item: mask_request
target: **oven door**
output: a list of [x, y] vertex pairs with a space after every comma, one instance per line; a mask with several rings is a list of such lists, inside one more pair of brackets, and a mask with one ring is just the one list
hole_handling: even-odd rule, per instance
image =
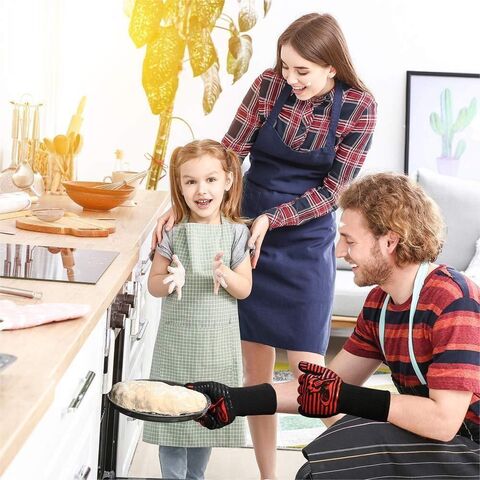
[[107, 324], [105, 350], [104, 365], [103, 391], [100, 424], [99, 457], [97, 479], [101, 480], [108, 479], [116, 479], [115, 470], [117, 454], [117, 444], [119, 415], [117, 411], [111, 407], [107, 397], [114, 383], [121, 381], [123, 361], [124, 329], [118, 329], [110, 328], [111, 307], [107, 313]]

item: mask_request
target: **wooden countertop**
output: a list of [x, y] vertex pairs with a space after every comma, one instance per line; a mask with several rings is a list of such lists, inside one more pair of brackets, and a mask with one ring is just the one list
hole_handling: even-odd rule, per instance
[[[95, 285], [70, 284], [62, 282], [23, 280], [0, 278], [0, 284], [7, 286], [43, 292], [42, 302], [88, 303], [91, 307], [90, 315], [80, 318], [22, 330], [0, 332], [0, 352], [16, 355], [17, 360], [0, 372], [0, 476], [18, 452], [54, 399], [56, 385], [131, 272], [138, 259], [139, 247], [150, 234], [158, 217], [168, 206], [169, 196], [167, 192], [138, 190], [135, 200], [139, 204], [135, 207], [119, 207], [107, 212], [85, 212], [67, 197], [46, 195], [41, 198], [39, 206], [61, 206], [82, 216], [92, 218], [104, 217], [115, 218], [116, 232], [105, 238], [89, 238], [31, 232], [15, 228], [15, 219], [0, 221], [0, 230], [16, 232], [14, 236], [0, 235], [0, 241], [4, 243], [60, 246], [76, 248], [120, 251], [119, 255]], [[23, 304], [30, 304], [36, 301], [13, 296], [0, 294], [1, 301], [7, 299]]]

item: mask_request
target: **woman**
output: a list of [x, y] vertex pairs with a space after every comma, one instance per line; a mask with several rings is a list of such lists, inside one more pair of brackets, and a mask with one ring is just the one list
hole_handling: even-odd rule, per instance
[[[239, 302], [239, 311], [244, 367], [245, 385], [272, 382], [276, 347], [286, 349], [291, 372], [298, 378], [298, 364], [300, 360], [323, 365], [329, 337], [335, 270], [334, 246], [336, 201], [339, 193], [359, 172], [368, 151], [376, 121], [376, 103], [355, 72], [342, 31], [334, 18], [327, 14], [312, 13], [297, 19], [278, 38], [276, 68], [266, 70], [252, 84], [222, 142], [228, 148], [236, 152], [242, 160], [249, 153], [251, 166], [244, 178], [244, 194], [242, 215], [252, 218], [250, 245], [255, 249], [252, 257], [253, 275], [253, 289], [249, 298]], [[275, 478], [276, 420], [274, 416], [249, 417], [249, 425], [262, 480]], [[157, 233], [168, 219], [165, 215], [159, 222]]]

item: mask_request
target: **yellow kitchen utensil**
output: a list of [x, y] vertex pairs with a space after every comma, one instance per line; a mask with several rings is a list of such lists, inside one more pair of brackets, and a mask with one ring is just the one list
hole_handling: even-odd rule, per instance
[[69, 143], [69, 149], [67, 157], [67, 180], [75, 180], [74, 167], [74, 157], [78, 152], [80, 145], [80, 134], [73, 132], [71, 132], [67, 135]]
[[82, 116], [86, 101], [86, 96], [82, 96], [80, 101], [76, 112], [72, 117], [67, 131], [67, 136], [71, 133], [73, 133], [78, 134], [80, 130], [81, 125], [83, 121], [83, 117]]
[[45, 145], [49, 153], [55, 154], [56, 152], [55, 146], [52, 140], [46, 137], [42, 140]]
[[12, 212], [0, 214], [0, 221], [13, 218], [26, 217], [32, 215], [32, 211], [30, 210], [21, 210], [23, 211]]
[[79, 152], [83, 144], [83, 139], [82, 135], [78, 134], [76, 134], [75, 139], [75, 143], [74, 152], [75, 154]]
[[68, 165], [66, 165], [66, 156], [68, 155], [69, 147], [69, 141], [66, 135], [61, 134], [54, 137], [53, 142], [55, 146], [55, 150], [57, 154], [55, 158], [56, 163], [59, 168], [60, 172], [55, 172], [52, 181], [51, 189], [52, 193], [56, 193], [58, 190], [62, 190], [61, 182], [63, 177], [64, 179], [68, 178]]
[[67, 136], [65, 135], [59, 134], [61, 135], [56, 135], [53, 140], [55, 147], [56, 152], [61, 155], [65, 155], [68, 153], [69, 149], [69, 140]]

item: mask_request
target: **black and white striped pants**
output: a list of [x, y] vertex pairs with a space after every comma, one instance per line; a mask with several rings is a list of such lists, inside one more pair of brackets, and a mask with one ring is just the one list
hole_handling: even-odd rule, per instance
[[388, 423], [378, 422], [351, 416], [345, 416], [302, 450], [308, 462], [297, 474], [297, 479], [425, 479], [441, 479], [480, 478], [480, 446], [476, 442], [461, 436], [456, 436], [452, 441], [446, 442], [437, 441], [418, 436]]

